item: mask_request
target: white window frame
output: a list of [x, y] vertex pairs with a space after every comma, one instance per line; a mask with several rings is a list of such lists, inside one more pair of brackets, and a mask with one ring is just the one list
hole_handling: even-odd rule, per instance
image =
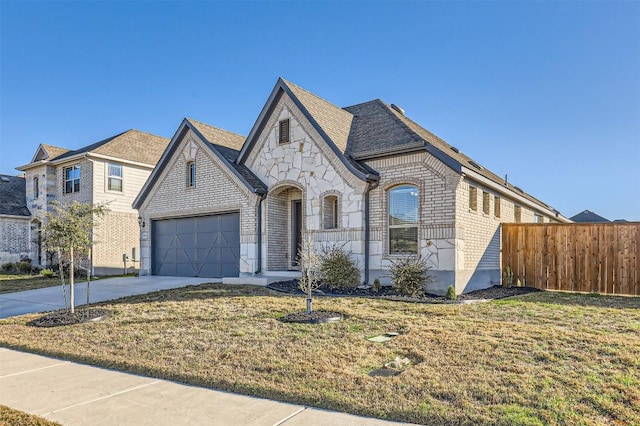
[[[74, 166], [63, 167], [63, 194], [69, 194], [76, 193], [80, 192], [80, 184], [81, 170], [80, 165], [72, 165]], [[68, 178], [67, 171], [70, 170], [73, 172], [74, 176], [72, 178]], [[71, 182], [71, 190], [67, 192], [67, 184]], [[76, 170], [77, 172], [77, 178], [75, 175]], [[75, 188], [77, 184], [77, 189]]]
[[[122, 164], [114, 163], [107, 163], [107, 190], [114, 192], [123, 192], [123, 168]], [[119, 181], [120, 185], [120, 189], [112, 189], [112, 181]], [[119, 169], [119, 175], [112, 174], [112, 167]]]

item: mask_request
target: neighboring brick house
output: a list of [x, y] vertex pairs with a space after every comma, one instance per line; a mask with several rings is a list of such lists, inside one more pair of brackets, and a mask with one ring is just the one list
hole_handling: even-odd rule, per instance
[[0, 175], [0, 264], [8, 262], [15, 262], [29, 257], [30, 225], [31, 214], [27, 206], [25, 194], [25, 188], [26, 186], [24, 177], [18, 177], [6, 175]]
[[168, 139], [135, 130], [130, 130], [76, 150], [70, 150], [43, 144], [39, 145], [31, 162], [17, 169], [25, 172], [27, 205], [31, 211], [31, 245], [29, 252], [34, 264], [48, 266], [53, 260], [53, 256], [41, 242], [38, 230], [42, 226], [45, 211], [50, 210], [52, 200], [63, 203], [75, 200], [87, 203], [108, 203], [110, 212], [97, 222], [92, 236], [94, 243], [91, 261], [93, 274], [102, 275], [122, 273], [123, 269], [122, 254], [132, 255], [132, 248], [139, 250], [139, 234], [138, 215], [131, 205], [168, 144]]
[[503, 222], [568, 222], [559, 212], [508, 183], [406, 117], [400, 108], [375, 100], [342, 109], [285, 80], [279, 79], [247, 138], [185, 118], [134, 204], [144, 221], [141, 243], [141, 273], [165, 275], [192, 275], [218, 277], [270, 277], [297, 270], [296, 253], [303, 234], [308, 231], [318, 243], [340, 243], [353, 253], [366, 283], [377, 277], [388, 282], [386, 274], [392, 260], [401, 256], [423, 254], [437, 279], [429, 290], [442, 293], [452, 283], [459, 293], [500, 283], [500, 250], [499, 225]]

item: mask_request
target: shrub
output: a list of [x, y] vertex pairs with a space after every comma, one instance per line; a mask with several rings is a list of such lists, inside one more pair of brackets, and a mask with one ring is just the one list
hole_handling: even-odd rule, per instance
[[341, 288], [346, 289], [354, 289], [359, 285], [360, 277], [360, 273], [351, 255], [343, 250], [344, 245], [333, 244], [328, 246], [324, 246], [320, 255], [321, 262], [320, 269], [320, 274], [324, 284], [333, 289]]
[[382, 285], [379, 279], [377, 278], [376, 278], [373, 283], [372, 286], [372, 290], [377, 293], [381, 291], [382, 287]]
[[445, 296], [447, 300], [457, 300], [457, 295], [455, 289], [453, 285], [449, 285], [448, 289], [447, 290], [446, 296]]
[[42, 270], [41, 269], [40, 273], [43, 277], [48, 278], [52, 278], [54, 274], [54, 271], [51, 269], [47, 268]]
[[512, 270], [510, 266], [506, 266], [503, 272], [502, 277], [502, 286], [508, 288], [512, 286], [513, 284], [514, 275]]
[[31, 271], [31, 265], [29, 262], [25, 261], [19, 261], [21, 262], [16, 262], [15, 267], [16, 271], [17, 271], [24, 274], [32, 272]]
[[2, 264], [2, 271], [5, 272], [11, 272], [13, 271], [15, 266], [14, 263], [10, 262], [7, 262]]
[[426, 260], [421, 256], [406, 256], [391, 262], [391, 266], [389, 270], [393, 286], [399, 294], [411, 297], [415, 297], [423, 295], [425, 291], [425, 285], [433, 280], [433, 276], [427, 273], [431, 269], [426, 264]]

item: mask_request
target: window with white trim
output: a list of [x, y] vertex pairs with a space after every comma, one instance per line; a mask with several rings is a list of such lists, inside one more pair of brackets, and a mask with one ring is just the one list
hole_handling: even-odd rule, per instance
[[324, 229], [334, 229], [338, 228], [338, 197], [335, 195], [329, 195], [323, 198], [323, 223]]
[[389, 254], [418, 254], [418, 233], [419, 207], [418, 188], [413, 185], [401, 185], [393, 188], [388, 191], [388, 220]]
[[72, 193], [76, 193], [80, 191], [80, 165], [75, 165], [73, 166], [64, 168], [63, 173], [63, 192], [66, 194]]
[[107, 163], [108, 173], [108, 191], [115, 191], [122, 192], [123, 184], [123, 180], [122, 165], [111, 163]]

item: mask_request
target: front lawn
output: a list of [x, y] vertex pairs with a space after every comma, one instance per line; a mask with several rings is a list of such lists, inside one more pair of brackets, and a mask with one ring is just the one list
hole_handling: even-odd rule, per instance
[[[39, 315], [30, 315], [0, 321], [0, 345], [147, 375], [241, 393], [382, 418], [427, 424], [520, 425], [555, 424], [640, 424], [640, 298], [604, 297], [544, 292], [490, 303], [466, 305], [431, 305], [356, 298], [316, 298], [313, 308], [335, 310], [346, 314], [342, 322], [321, 325], [285, 324], [276, 318], [304, 307], [304, 298], [277, 296], [266, 288], [207, 284], [128, 298], [102, 306], [115, 312], [103, 322], [53, 328], [37, 328], [26, 325]], [[398, 357], [411, 359], [411, 364], [396, 377], [372, 377], [367, 374]], [[372, 343], [365, 338], [393, 331], [401, 334], [385, 343]]]
[[60, 285], [62, 284], [59, 277], [46, 278], [39, 275], [31, 276], [33, 275], [22, 275], [8, 274], [0, 273], [0, 294], [16, 292]]

